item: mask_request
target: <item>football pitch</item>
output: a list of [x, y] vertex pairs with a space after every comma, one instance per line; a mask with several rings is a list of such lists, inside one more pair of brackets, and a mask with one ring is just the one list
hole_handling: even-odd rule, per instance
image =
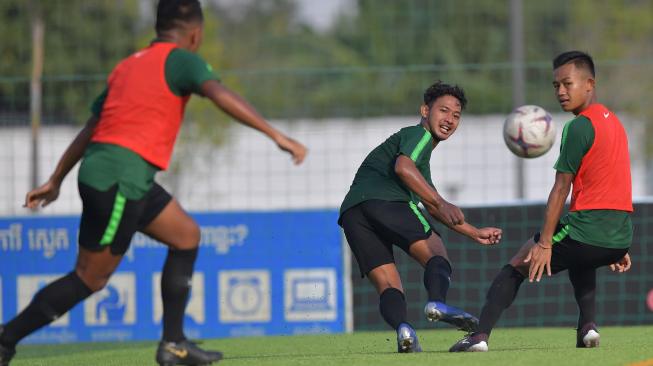
[[[285, 336], [221, 339], [203, 341], [200, 346], [211, 349], [219, 349], [225, 353], [225, 359], [217, 364], [230, 365], [312, 365], [355, 365], [394, 366], [403, 364], [418, 365], [526, 365], [620, 365], [653, 366], [653, 326], [636, 326], [632, 327], [601, 327], [601, 346], [594, 349], [575, 349], [575, 330], [563, 328], [497, 328], [493, 334], [488, 353], [451, 354], [447, 349], [462, 336], [462, 332], [438, 329], [417, 331], [424, 351], [419, 354], [396, 354], [395, 332], [359, 332], [352, 334]], [[39, 365], [109, 365], [113, 366], [134, 365], [154, 365], [155, 342], [133, 342], [129, 343], [83, 343], [63, 345], [26, 345], [18, 347], [18, 354], [12, 365], [16, 366]]]

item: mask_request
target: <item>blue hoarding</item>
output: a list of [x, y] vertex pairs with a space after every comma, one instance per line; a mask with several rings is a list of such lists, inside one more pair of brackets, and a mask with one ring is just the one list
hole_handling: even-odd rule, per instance
[[[337, 210], [271, 212], [197, 213], [192, 215], [201, 227], [202, 239], [185, 320], [185, 330], [188, 337], [198, 338], [327, 332], [341, 332], [345, 330], [345, 293], [341, 231], [336, 224]], [[25, 342], [38, 343], [156, 339], [160, 338], [162, 310], [159, 281], [167, 250], [165, 246], [141, 234], [137, 234], [118, 269], [107, 286], [49, 326], [26, 338]], [[28, 217], [0, 219], [0, 322], [6, 322], [29, 303], [36, 292], [45, 285], [73, 269], [77, 250], [78, 216]]]

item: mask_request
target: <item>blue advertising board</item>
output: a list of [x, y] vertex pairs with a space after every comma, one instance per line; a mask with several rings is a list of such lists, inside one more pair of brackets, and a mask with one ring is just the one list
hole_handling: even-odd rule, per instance
[[[195, 338], [316, 333], [345, 331], [345, 279], [341, 232], [336, 224], [337, 210], [310, 210], [306, 211], [213, 213], [191, 214], [201, 227], [202, 237], [185, 318], [185, 332], [189, 338]], [[124, 259], [106, 287], [51, 324], [25, 339], [29, 343], [51, 343], [85, 341], [121, 341], [160, 338], [162, 311], [159, 282], [168, 248], [148, 237], [137, 233]], [[73, 269], [77, 250], [79, 216], [25, 217], [0, 219], [0, 323], [7, 321], [28, 304], [39, 289]]]

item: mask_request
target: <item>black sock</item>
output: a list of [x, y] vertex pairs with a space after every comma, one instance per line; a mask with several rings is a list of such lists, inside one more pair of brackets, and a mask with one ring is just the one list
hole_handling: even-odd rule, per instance
[[92, 294], [94, 292], [87, 287], [74, 271], [46, 286], [36, 293], [31, 302], [23, 311], [5, 325], [0, 342], [6, 346], [13, 347], [22, 339], [42, 327], [52, 322]]
[[595, 301], [596, 289], [596, 269], [578, 270], [569, 269], [569, 278], [574, 289], [574, 295], [580, 311], [577, 329], [581, 330], [586, 324], [595, 322], [596, 305]]
[[482, 310], [479, 321], [479, 326], [476, 333], [484, 333], [488, 335], [499, 319], [504, 309], [508, 308], [514, 300], [521, 284], [524, 281], [525, 277], [511, 265], [505, 265], [494, 280], [486, 296], [486, 302]]
[[163, 307], [163, 340], [170, 342], [178, 342], [184, 340], [183, 323], [185, 310], [192, 283], [192, 278], [194, 266], [198, 251], [198, 248], [187, 250], [169, 250], [163, 270], [161, 281], [161, 288]]
[[424, 285], [428, 293], [428, 300], [431, 301], [446, 302], [446, 297], [450, 284], [450, 278], [452, 271], [451, 266], [447, 259], [441, 256], [434, 256], [426, 264], [424, 272], [424, 280], [423, 278]]
[[380, 302], [379, 306], [381, 314], [385, 321], [394, 329], [398, 329], [401, 323], [406, 323], [407, 315], [407, 307], [404, 294], [399, 290], [395, 288], [388, 288], [382, 292], [380, 296]]

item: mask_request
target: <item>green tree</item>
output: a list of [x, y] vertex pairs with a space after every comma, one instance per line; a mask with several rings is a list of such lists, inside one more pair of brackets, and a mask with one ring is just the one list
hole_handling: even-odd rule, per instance
[[3, 25], [2, 40], [0, 44], [0, 75], [9, 76], [0, 81], [0, 106], [3, 110], [25, 115], [29, 108], [29, 79], [31, 67], [31, 36], [30, 21], [35, 9], [39, 9], [45, 26], [43, 85], [43, 102], [44, 122], [81, 121], [88, 116], [89, 95], [100, 93], [106, 72], [124, 55], [134, 50], [137, 36], [138, 13], [135, 1], [116, 1], [108, 0], [86, 1], [81, 0], [51, 1], [36, 0], [32, 1], [4, 0], [0, 4], [0, 21]]

